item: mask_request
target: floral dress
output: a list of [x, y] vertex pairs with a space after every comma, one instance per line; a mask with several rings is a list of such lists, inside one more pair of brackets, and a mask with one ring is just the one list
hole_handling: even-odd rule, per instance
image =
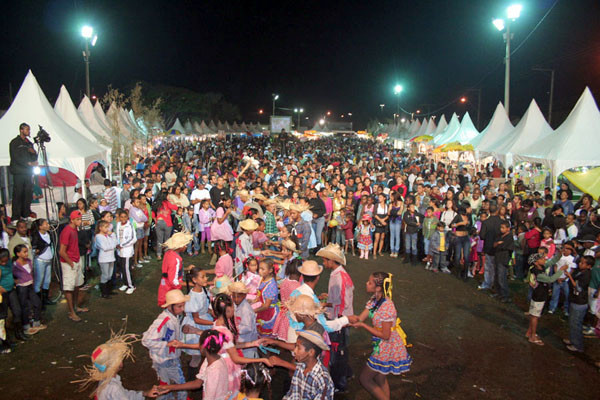
[[239, 392], [241, 376], [241, 365], [234, 363], [227, 351], [228, 349], [233, 348], [239, 353], [241, 353], [240, 349], [235, 349], [234, 337], [231, 331], [225, 327], [214, 324], [212, 328], [225, 335], [228, 341], [224, 343], [218, 354], [226, 361], [228, 372], [228, 391], [231, 393]]
[[242, 274], [240, 279], [246, 286], [249, 290], [246, 297], [247, 301], [252, 304], [251, 305], [253, 309], [259, 308], [263, 304], [261, 300], [258, 300], [255, 302], [252, 301], [258, 298], [258, 288], [261, 282], [261, 277], [257, 274], [253, 273], [249, 271], [247, 271]]
[[287, 342], [288, 338], [289, 318], [288, 320], [287, 309], [284, 304], [288, 301], [292, 292], [300, 286], [300, 282], [286, 278], [281, 283], [280, 288], [281, 302], [281, 306], [273, 327], [273, 334], [277, 339], [282, 340]]
[[373, 298], [367, 302], [366, 307], [369, 311], [369, 315], [375, 328], [381, 330], [384, 322], [392, 322], [393, 326], [388, 341], [374, 336], [372, 337], [373, 351], [367, 362], [367, 366], [373, 370], [382, 374], [386, 375], [390, 373], [397, 375], [409, 371], [412, 360], [406, 349], [405, 340], [405, 335], [400, 326], [400, 321], [397, 317], [397, 313], [394, 304], [391, 300], [384, 298], [380, 301], [378, 306], [376, 300]]
[[267, 281], [261, 282], [258, 289], [259, 300], [263, 303], [270, 298], [271, 304], [268, 309], [257, 313], [257, 327], [259, 334], [268, 335], [272, 333], [276, 318], [279, 312], [278, 298], [279, 292], [275, 278], [272, 278]]
[[[213, 325], [200, 325], [195, 322], [193, 317], [193, 313], [198, 313], [198, 317], [202, 319], [212, 321], [213, 319], [210, 313], [210, 299], [208, 291], [205, 289], [201, 292], [197, 292], [193, 290], [189, 291], [190, 300], [185, 303], [185, 315], [182, 326], [189, 325], [195, 328], [203, 330], [210, 329]], [[184, 334], [184, 343], [189, 344], [198, 344], [200, 335], [196, 334]], [[200, 350], [184, 349], [183, 351], [191, 355], [200, 355]]]
[[375, 230], [369, 225], [366, 226], [362, 224], [358, 228], [358, 242], [357, 247], [362, 250], [371, 250], [373, 247], [373, 243], [371, 233]]

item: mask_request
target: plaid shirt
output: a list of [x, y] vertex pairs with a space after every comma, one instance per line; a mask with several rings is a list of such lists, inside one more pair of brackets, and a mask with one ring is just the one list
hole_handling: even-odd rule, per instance
[[275, 217], [274, 216], [271, 212], [267, 211], [266, 211], [264, 215], [265, 227], [265, 234], [269, 235], [278, 234], [278, 230]]
[[283, 400], [311, 400], [315, 399], [334, 400], [334, 385], [329, 373], [318, 360], [312, 370], [305, 376], [304, 374], [305, 364], [301, 363], [296, 363], [296, 370], [292, 378], [290, 389]]

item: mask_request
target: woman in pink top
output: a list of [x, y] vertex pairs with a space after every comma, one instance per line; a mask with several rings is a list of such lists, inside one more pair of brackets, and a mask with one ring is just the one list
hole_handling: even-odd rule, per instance
[[214, 221], [211, 227], [211, 239], [213, 242], [219, 240], [223, 240], [230, 243], [233, 239], [233, 231], [231, 226], [228, 221], [228, 217], [231, 211], [231, 198], [227, 197], [222, 197], [220, 206], [217, 208]]

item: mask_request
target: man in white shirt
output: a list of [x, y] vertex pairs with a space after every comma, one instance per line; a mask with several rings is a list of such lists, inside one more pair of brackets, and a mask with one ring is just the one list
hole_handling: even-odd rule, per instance
[[78, 182], [75, 186], [74, 193], [72, 197], [72, 204], [74, 205], [76, 204], [78, 200], [83, 198], [82, 192], [82, 188], [81, 183]]
[[198, 216], [201, 206], [201, 202], [206, 199], [210, 200], [210, 192], [206, 189], [203, 180], [198, 180], [196, 184], [196, 188], [192, 192], [190, 196], [190, 202], [194, 207], [194, 215]]
[[[564, 294], [564, 312], [567, 316], [569, 312], [569, 280], [564, 272], [559, 279], [552, 284], [552, 296], [549, 305], [548, 313], [553, 314], [556, 310], [559, 302], [561, 290]], [[562, 250], [562, 255], [556, 263], [555, 272], [565, 265], [569, 265], [567, 270], [569, 273], [577, 267], [574, 260], [575, 249], [569, 244], [565, 244]]]

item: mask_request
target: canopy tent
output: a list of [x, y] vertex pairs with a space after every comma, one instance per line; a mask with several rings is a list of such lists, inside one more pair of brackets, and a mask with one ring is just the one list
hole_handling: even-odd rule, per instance
[[106, 118], [115, 133], [123, 137], [128, 140], [130, 140], [133, 138], [133, 134], [130, 129], [129, 124], [124, 120], [123, 115], [119, 110], [114, 102], [113, 102], [106, 113]]
[[[51, 135], [51, 141], [46, 144], [49, 166], [63, 168], [73, 173], [83, 182], [85, 178], [86, 169], [88, 165], [96, 161], [107, 161], [107, 151], [84, 137], [63, 120], [54, 110], [41, 89], [34, 75], [29, 71], [11, 106], [0, 120], [0, 134], [4, 143], [8, 143], [17, 135], [19, 126], [24, 120], [30, 124], [35, 133], [39, 124]], [[10, 161], [9, 146], [5, 145], [0, 151], [0, 165], [9, 165]]]
[[90, 128], [102, 138], [109, 144], [112, 144], [112, 134], [111, 129], [102, 122], [98, 117], [95, 112], [91, 102], [85, 94], [78, 108], [78, 113], [81, 118], [86, 124]]
[[200, 124], [201, 131], [203, 135], [214, 133], [207, 125], [203, 119]]
[[466, 112], [462, 119], [459, 129], [450, 136], [447, 137], [443, 143], [458, 142], [462, 144], [468, 143], [468, 142], [476, 137], [480, 134], [475, 127], [472, 121], [468, 112]]
[[214, 121], [212, 120], [211, 120], [208, 126], [212, 134], [213, 133], [217, 133], [218, 129], [218, 128]]
[[136, 118], [134, 113], [133, 110], [129, 110], [128, 114], [130, 119], [135, 126], [141, 134], [145, 137], [149, 136], [150, 132], [149, 128], [143, 118], [143, 117]]
[[94, 112], [95, 112], [98, 119], [112, 131], [112, 124], [110, 123], [109, 122], [107, 117], [103, 110], [99, 100], [97, 100], [94, 106]]
[[436, 127], [436, 126], [434, 118], [432, 118], [434, 117], [430, 118], [424, 132], [424, 135], [432, 135], [434, 131], [435, 133]]
[[178, 132], [181, 134], [185, 133], [185, 129], [184, 127], [181, 123], [178, 117], [176, 119], [173, 125], [169, 128], [169, 132], [177, 131]]
[[[92, 131], [81, 118], [78, 113], [65, 86], [62, 85], [59, 92], [59, 95], [55, 103], [54, 108], [55, 112], [68, 124], [85, 138], [95, 143], [100, 143], [99, 135]], [[108, 146], [101, 146], [108, 150]]]
[[193, 132], [198, 135], [202, 135], [204, 134], [202, 130], [201, 125], [196, 121], [194, 121], [192, 125], [193, 125]]
[[537, 138], [534, 142], [515, 153], [514, 160], [525, 161], [535, 161], [540, 162], [550, 168], [555, 179], [561, 173], [571, 168], [582, 166], [600, 166], [600, 157], [598, 151], [600, 147], [600, 113], [590, 90], [587, 86], [583, 93], [566, 119], [556, 130], [553, 134]]
[[243, 123], [240, 126], [240, 130], [243, 132], [248, 132], [248, 128], [245, 122], [241, 122]]
[[424, 118], [422, 123], [416, 133], [417, 136], [425, 135], [428, 123], [428, 119]]
[[129, 112], [122, 108], [119, 108], [119, 112], [123, 122], [127, 127], [129, 131], [133, 136], [131, 137], [134, 138], [140, 136], [141, 133], [135, 122], [131, 118]]
[[460, 128], [460, 123], [458, 117], [456, 113], [454, 113], [446, 129], [434, 137], [433, 141], [435, 145], [439, 145], [447, 143], [451, 140], [447, 140], [453, 136]]
[[488, 146], [488, 150], [484, 152], [490, 154], [502, 161], [507, 166], [513, 165], [513, 155], [518, 154], [524, 154], [523, 150], [538, 140], [542, 141], [552, 135], [553, 130], [547, 123], [536, 102], [532, 100], [529, 107], [516, 127], [507, 136], [501, 137], [496, 141]]
[[224, 125], [225, 127], [224, 129], [226, 133], [231, 133], [232, 131], [232, 130], [228, 122], [226, 121]]
[[[441, 133], [447, 128], [448, 124], [445, 118], [445, 116], [443, 113], [442, 116], [440, 118], [437, 126], [433, 133], [430, 135], [435, 137], [437, 136]], [[453, 116], [455, 115], [454, 113]]]
[[501, 102], [499, 102], [492, 117], [492, 118], [487, 126], [481, 133], [481, 134], [472, 139], [469, 143], [477, 150], [489, 151], [488, 146], [500, 139], [505, 137], [514, 129]]
[[600, 167], [599, 167], [588, 170], [580, 171], [570, 171], [572, 170], [563, 171], [562, 174], [564, 176], [574, 185], [584, 193], [590, 194], [596, 200], [600, 195]]
[[236, 133], [239, 133], [241, 131], [239, 126], [236, 121], [234, 121], [231, 127], [232, 131]]
[[194, 134], [194, 129], [191, 121], [189, 119], [185, 122], [184, 127], [184, 132], [189, 135]]
[[409, 129], [409, 133], [411, 134], [411, 137], [416, 135], [419, 130], [421, 126], [421, 124], [418, 119], [415, 119], [411, 125]]

